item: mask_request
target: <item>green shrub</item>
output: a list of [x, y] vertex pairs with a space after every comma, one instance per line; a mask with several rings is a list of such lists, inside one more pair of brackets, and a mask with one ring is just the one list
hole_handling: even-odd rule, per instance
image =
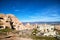
[[0, 29], [0, 34], [6, 34], [13, 31], [11, 30], [13, 29], [7, 28], [3, 29]]
[[38, 29], [33, 29], [32, 34], [32, 35], [36, 35], [38, 31], [36, 30]]

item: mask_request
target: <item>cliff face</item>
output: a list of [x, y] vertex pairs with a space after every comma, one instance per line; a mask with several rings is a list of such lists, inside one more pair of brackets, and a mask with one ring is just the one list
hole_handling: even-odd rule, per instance
[[[3, 14], [0, 14], [0, 29], [4, 29], [8, 27], [16, 30], [20, 30], [18, 29], [24, 26], [14, 15], [10, 14], [5, 14], [7, 15]], [[22, 29], [21, 28], [21, 30], [22, 30]]]
[[0, 14], [0, 29], [5, 29], [3, 28], [9, 27], [10, 29], [10, 24], [8, 20], [7, 21], [8, 17], [6, 15], [2, 14]]
[[19, 26], [20, 27], [19, 25], [23, 25], [22, 24], [15, 16], [11, 14], [7, 14], [8, 18], [10, 18], [10, 22], [11, 26], [12, 29], [19, 30]]

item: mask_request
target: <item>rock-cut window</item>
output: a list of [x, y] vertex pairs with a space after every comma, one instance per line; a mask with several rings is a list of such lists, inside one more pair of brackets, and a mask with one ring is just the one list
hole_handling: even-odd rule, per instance
[[50, 29], [53, 30], [53, 28]]
[[4, 19], [2, 18], [0, 17], [0, 19]]
[[0, 26], [0, 28], [3, 28], [3, 26]]

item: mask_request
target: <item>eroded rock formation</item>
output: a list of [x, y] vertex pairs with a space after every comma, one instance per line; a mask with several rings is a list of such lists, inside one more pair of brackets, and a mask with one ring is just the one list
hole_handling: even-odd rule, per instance
[[23, 30], [24, 26], [14, 15], [10, 14], [5, 14], [7, 15], [3, 14], [0, 14], [0, 29], [4, 29], [8, 27], [9, 28], [17, 30]]

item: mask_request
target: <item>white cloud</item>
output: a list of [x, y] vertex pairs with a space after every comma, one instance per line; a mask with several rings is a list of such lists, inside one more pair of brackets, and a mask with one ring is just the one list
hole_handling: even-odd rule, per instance
[[29, 18], [35, 19], [41, 17], [39, 16], [29, 16]]
[[17, 11], [21, 11], [19, 10], [14, 10]]
[[60, 17], [53, 17], [41, 16], [42, 17], [38, 16], [30, 16], [29, 15], [30, 19], [25, 19], [22, 21], [27, 22], [34, 22], [38, 21], [43, 22], [55, 21], [59, 21], [60, 19]]
[[57, 14], [52, 14], [51, 16], [56, 17], [60, 16]]

